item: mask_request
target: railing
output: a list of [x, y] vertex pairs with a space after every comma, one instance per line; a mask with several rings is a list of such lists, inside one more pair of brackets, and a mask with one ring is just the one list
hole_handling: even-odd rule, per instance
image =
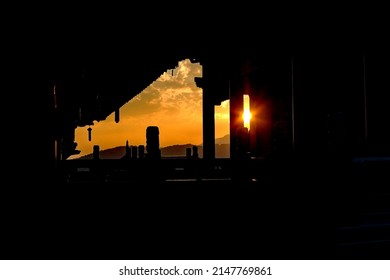
[[125, 160], [121, 159], [115, 160], [110, 159], [88, 160], [80, 160], [62, 161], [58, 166], [60, 179], [67, 183], [84, 182], [118, 182], [151, 180], [162, 181], [189, 180], [189, 181], [214, 180], [230, 180], [247, 178], [248, 179], [255, 179], [266, 167], [265, 160], [256, 159], [233, 161], [229, 159], [216, 159], [212, 160], [176, 158], [177, 159], [162, 159], [158, 160], [138, 159], [131, 159]]

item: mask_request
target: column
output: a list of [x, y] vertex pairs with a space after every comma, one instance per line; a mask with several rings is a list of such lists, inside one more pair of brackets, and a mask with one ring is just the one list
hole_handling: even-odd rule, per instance
[[230, 84], [230, 156], [232, 159], [236, 159], [238, 155], [238, 147], [239, 149], [238, 143], [239, 139], [238, 135], [239, 131], [243, 128], [244, 124], [243, 117], [244, 104], [243, 103], [243, 95], [241, 91], [240, 93], [240, 88], [237, 80], [232, 80]]
[[203, 82], [204, 80], [202, 99], [203, 107], [203, 159], [215, 159], [215, 112], [213, 98], [212, 93], [210, 90], [210, 78], [208, 75], [208, 66], [205, 62], [202, 66], [203, 72]]

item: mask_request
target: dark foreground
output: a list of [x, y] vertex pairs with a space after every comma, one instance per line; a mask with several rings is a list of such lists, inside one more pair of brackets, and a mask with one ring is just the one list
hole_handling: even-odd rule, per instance
[[[2, 190], [2, 247], [0, 254], [2, 259], [390, 259], [390, 216], [389, 161], [357, 161], [345, 164], [324, 164], [287, 162], [246, 164], [242, 163], [226, 168], [222, 163], [215, 171], [204, 174], [184, 173], [185, 169], [178, 168], [172, 173], [160, 166], [164, 172], [137, 170], [139, 176], [131, 175], [124, 169], [111, 169], [109, 175], [105, 168], [96, 172], [86, 172], [85, 165], [78, 171], [72, 167], [63, 167], [55, 176], [49, 175], [47, 180], [36, 181], [16, 178]], [[171, 177], [162, 175], [169, 173]]]

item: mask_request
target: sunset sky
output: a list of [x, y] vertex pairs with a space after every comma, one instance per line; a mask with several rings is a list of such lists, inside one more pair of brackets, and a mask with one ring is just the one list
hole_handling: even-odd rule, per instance
[[[202, 66], [198, 63], [191, 63], [189, 59], [178, 62], [176, 69], [169, 69], [147, 88], [120, 108], [120, 123], [115, 123], [113, 113], [104, 121], [94, 122], [92, 129], [92, 140], [88, 142], [88, 127], [77, 127], [75, 138], [80, 154], [70, 158], [73, 158], [92, 153], [93, 145], [99, 145], [101, 150], [125, 145], [127, 139], [130, 145], [146, 145], [146, 126], [158, 126], [160, 133], [160, 147], [178, 144], [191, 144], [198, 145], [202, 143], [202, 89], [195, 86], [194, 77], [202, 77]], [[229, 100], [215, 107], [215, 134], [216, 138], [229, 134]]]

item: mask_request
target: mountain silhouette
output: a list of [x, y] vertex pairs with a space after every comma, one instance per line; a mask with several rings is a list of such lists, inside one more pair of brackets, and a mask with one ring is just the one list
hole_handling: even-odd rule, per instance
[[[171, 158], [186, 157], [186, 148], [191, 148], [195, 145], [191, 144], [179, 144], [175, 145], [172, 145], [160, 148], [162, 158]], [[216, 139], [215, 152], [216, 158], [229, 158], [230, 154], [230, 136], [226, 135], [223, 137]], [[117, 147], [101, 150], [99, 154], [100, 159], [118, 159], [122, 158], [125, 154], [125, 146], [117, 146]], [[93, 153], [85, 155], [74, 159], [93, 159]], [[198, 153], [200, 158], [204, 157], [203, 156], [203, 149], [202, 145], [196, 145], [198, 147]]]
[[218, 145], [229, 144], [230, 146], [230, 134], [228, 134], [222, 137], [218, 138], [215, 139], [215, 143], [216, 145], [220, 144]]
[[[102, 159], [118, 159], [122, 158], [125, 154], [125, 146], [116, 146], [118, 147], [111, 148], [104, 150], [100, 150], [99, 154], [99, 158]], [[91, 153], [77, 158], [74, 159], [93, 159], [93, 154]]]
[[[217, 145], [226, 144], [230, 145], [230, 134], [227, 134], [222, 137], [216, 138], [215, 140], [215, 144]], [[199, 145], [199, 146], [203, 146], [203, 143], [202, 143], [200, 144]]]

